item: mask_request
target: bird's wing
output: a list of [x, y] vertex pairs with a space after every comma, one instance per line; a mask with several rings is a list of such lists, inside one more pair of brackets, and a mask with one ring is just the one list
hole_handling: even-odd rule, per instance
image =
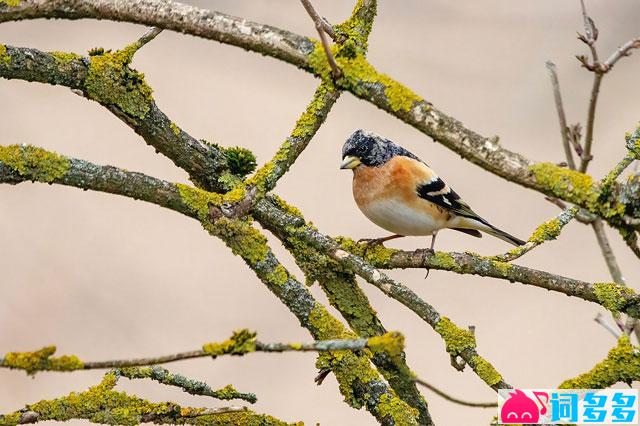
[[452, 189], [425, 164], [421, 163], [426, 172], [426, 176], [430, 176], [430, 179], [418, 185], [416, 189], [419, 197], [433, 203], [438, 206], [457, 215], [477, 220], [483, 223], [487, 222], [473, 211], [469, 205], [465, 203], [457, 193]]

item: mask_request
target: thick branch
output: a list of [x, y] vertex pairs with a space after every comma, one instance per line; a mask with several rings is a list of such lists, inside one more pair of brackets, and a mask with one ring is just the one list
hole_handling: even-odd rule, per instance
[[19, 79], [66, 86], [81, 93], [86, 97], [105, 105], [107, 109], [150, 143], [151, 139], [156, 150], [163, 152], [179, 167], [190, 170], [197, 183], [220, 190], [221, 186], [216, 179], [227, 167], [226, 159], [223, 152], [217, 147], [199, 141], [177, 127], [157, 106], [150, 95], [151, 91], [146, 84], [139, 73], [129, 68], [128, 64], [138, 47], [137, 42], [120, 51], [104, 52], [85, 58], [77, 55], [57, 52], [46, 53], [35, 49], [4, 47], [4, 56], [0, 55], [0, 76], [9, 79]]
[[304, 66], [308, 54], [313, 48], [311, 41], [305, 37], [267, 25], [257, 23], [233, 16], [172, 1], [148, 0], [131, 0], [124, 2], [116, 0], [53, 0], [49, 1], [29, 0], [21, 0], [16, 7], [0, 7], [0, 22], [28, 19], [47, 18], [81, 19], [85, 18], [104, 19], [137, 23], [180, 32], [236, 46], [280, 59], [298, 66]]
[[[129, 172], [107, 166], [97, 166], [83, 161], [70, 159], [33, 147], [10, 146], [0, 150], [0, 182], [15, 183], [31, 180], [68, 185], [88, 189], [93, 189], [141, 199], [178, 211], [191, 217], [198, 218], [209, 233], [223, 240], [234, 254], [241, 256], [258, 277], [290, 310], [317, 340], [349, 338], [356, 337], [328, 312], [325, 307], [316, 301], [306, 287], [295, 279], [276, 258], [267, 244], [264, 236], [244, 221], [223, 216], [213, 221], [210, 211], [212, 206], [220, 205], [224, 199], [221, 195], [204, 191], [185, 185], [169, 183], [137, 173]], [[329, 352], [318, 366], [332, 370], [335, 374], [346, 400], [358, 408], [364, 405], [382, 423], [390, 415], [394, 420], [394, 424], [416, 424], [414, 410], [396, 396], [372, 367], [367, 356], [351, 354], [338, 357]], [[386, 409], [387, 403], [402, 409], [389, 413]], [[359, 369], [360, 374], [354, 376], [353, 369]]]
[[285, 140], [271, 160], [264, 165], [247, 181], [247, 185], [253, 185], [259, 187], [262, 195], [276, 187], [277, 182], [289, 169], [308, 145], [326, 119], [333, 106], [339, 98], [340, 92], [334, 89], [331, 84], [321, 83], [315, 92], [311, 101], [296, 123], [289, 137]]
[[[277, 236], [291, 253], [299, 267], [304, 271], [308, 284], [317, 280], [332, 305], [341, 313], [351, 328], [361, 337], [370, 337], [384, 334], [387, 332], [371, 305], [367, 296], [362, 290], [352, 272], [344, 271], [344, 267], [338, 262], [308, 246], [306, 242], [287, 233], [285, 229], [280, 228], [281, 222], [272, 218], [288, 214], [289, 225], [294, 226], [304, 225], [305, 221], [300, 212], [294, 207], [287, 205], [285, 201], [274, 195], [271, 195], [259, 202], [253, 213], [254, 218], [265, 228]], [[417, 388], [413, 378], [413, 374], [406, 362], [404, 352], [392, 357], [385, 352], [374, 352], [372, 361], [399, 396], [420, 412], [420, 424], [428, 424], [432, 423], [426, 402]]]
[[[640, 296], [635, 295], [631, 290], [614, 283], [602, 283], [594, 284], [489, 258], [469, 253], [443, 252], [432, 253], [428, 250], [404, 251], [379, 246], [365, 251], [367, 244], [358, 244], [347, 238], [339, 237], [340, 247], [336, 246], [335, 241], [319, 232], [294, 213], [271, 207], [267, 208], [265, 203], [261, 203], [255, 208], [256, 216], [262, 222], [280, 226], [287, 224], [283, 229], [289, 236], [298, 238], [328, 254], [342, 264], [347, 265], [364, 278], [373, 277], [375, 271], [367, 269], [366, 264], [355, 267], [347, 260], [355, 262], [358, 257], [369, 263], [369, 268], [396, 269], [415, 268], [445, 270], [461, 274], [469, 274], [502, 279], [511, 282], [518, 282], [543, 288], [597, 303], [611, 310], [623, 312], [635, 317], [640, 317]], [[336, 248], [344, 253], [336, 256]]]
[[111, 372], [105, 375], [101, 383], [85, 391], [51, 400], [46, 400], [28, 405], [23, 409], [7, 415], [0, 415], [0, 424], [8, 426], [35, 423], [48, 420], [63, 421], [84, 419], [96, 423], [115, 425], [135, 425], [143, 423], [170, 424], [241, 424], [286, 425], [286, 423], [267, 415], [257, 414], [241, 407], [223, 407], [214, 409], [183, 407], [171, 402], [154, 403], [126, 393], [114, 390], [121, 372]]
[[640, 380], [640, 352], [638, 347], [634, 347], [631, 343], [628, 336], [624, 335], [618, 339], [618, 345], [609, 351], [608, 356], [593, 367], [590, 371], [565, 381], [558, 387], [562, 388], [585, 389], [600, 389], [609, 387], [619, 382], [623, 382], [630, 386], [632, 382]]
[[[629, 219], [636, 219], [635, 215], [626, 219], [617, 212], [623, 210], [640, 211], [637, 200], [633, 199], [623, 203], [617, 196], [624, 188], [617, 184], [607, 197], [599, 202], [600, 190], [588, 175], [564, 169], [549, 163], [532, 163], [520, 155], [502, 148], [496, 139], [488, 139], [464, 127], [461, 123], [438, 110], [431, 104], [421, 99], [409, 89], [376, 70], [360, 56], [354, 58], [339, 58], [340, 64], [346, 75], [337, 82], [339, 88], [347, 90], [387, 111], [458, 153], [463, 157], [508, 180], [543, 193], [575, 204], [601, 217], [614, 227], [628, 227]], [[72, 60], [68, 68], [56, 64], [55, 57], [35, 50], [7, 47], [8, 61], [0, 61], [0, 76], [64, 85], [81, 90], [88, 69], [80, 59]], [[210, 170], [224, 170], [224, 156], [192, 138], [188, 139], [179, 128], [177, 134], [167, 140], [161, 152], [170, 156], [177, 165], [190, 171], [191, 176], [206, 188], [220, 189], [220, 184], [209, 177], [217, 175]], [[126, 122], [158, 149], [163, 142], [153, 138], [167, 138], [174, 126], [152, 102], [147, 108], [149, 117], [143, 120], [126, 117]], [[321, 48], [306, 57], [308, 70], [320, 76], [325, 76], [330, 72]], [[20, 10], [38, 11], [38, 16], [48, 16], [55, 11], [60, 12], [56, 16], [65, 16], [73, 7], [62, 11], [49, 7], [31, 10], [28, 0], [21, 3]], [[109, 15], [101, 9], [94, 11], [96, 16]], [[0, 12], [0, 20], [5, 19], [8, 12]], [[118, 7], [126, 7], [125, 3], [117, 3]], [[182, 151], [170, 155], [176, 148]], [[158, 136], [151, 133], [160, 129]], [[117, 5], [107, 1], [111, 8]], [[40, 61], [30, 60], [33, 55]], [[227, 29], [233, 34], [238, 30]], [[154, 121], [162, 125], [152, 126]], [[173, 4], [168, 1], [167, 8]], [[640, 225], [633, 225], [638, 230]], [[189, 140], [181, 140], [183, 136]]]
[[[459, 356], [490, 386], [495, 389], [510, 387], [488, 362], [479, 356], [475, 349], [475, 339], [460, 347], [452, 348], [449, 341], [460, 337], [453, 337], [458, 333], [464, 334], [464, 331], [459, 329], [446, 318], [441, 316], [435, 308], [423, 300], [409, 288], [395, 281], [371, 266], [360, 258], [345, 251], [332, 239], [321, 234], [309, 225], [295, 226], [300, 223], [299, 217], [287, 213], [272, 215], [270, 219], [272, 223], [279, 222], [279, 229], [287, 228], [287, 231], [302, 239], [318, 250], [352, 270], [385, 293], [405, 305], [436, 330], [444, 338], [448, 351], [454, 356]], [[276, 212], [270, 212], [256, 205], [256, 210], [262, 217]]]

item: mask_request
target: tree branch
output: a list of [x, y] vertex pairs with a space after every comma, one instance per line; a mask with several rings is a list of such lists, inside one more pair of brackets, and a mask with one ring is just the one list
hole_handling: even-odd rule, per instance
[[[255, 352], [323, 352], [344, 350], [357, 351], [368, 349], [375, 353], [382, 352], [395, 355], [402, 351], [404, 346], [404, 338], [399, 332], [392, 332], [368, 338], [323, 340], [310, 343], [265, 343], [256, 340], [256, 334], [245, 329], [234, 332], [230, 339], [220, 342], [211, 342], [204, 345], [201, 349], [154, 357], [121, 359], [101, 361], [83, 361], [74, 355], [53, 356], [56, 350], [56, 346], [51, 346], [32, 352], [9, 352], [0, 359], [0, 368], [16, 369], [23, 370], [30, 375], [44, 371], [65, 372], [81, 370], [104, 369], [117, 369], [126, 373], [120, 374], [129, 378], [133, 375], [154, 378], [166, 375], [166, 371], [154, 372], [150, 370], [125, 370], [131, 367], [154, 366], [179, 361], [197, 358], [211, 357], [215, 358], [225, 355], [243, 355]], [[175, 382], [181, 379], [170, 379]]]
[[640, 36], [639, 38], [635, 38], [627, 42], [618, 48], [603, 64], [607, 71], [611, 69], [617, 62], [617, 61], [626, 56], [630, 55], [632, 50], [640, 48]]
[[615, 328], [610, 325], [606, 320], [601, 313], [598, 313], [594, 319], [595, 322], [599, 324], [615, 337], [616, 339], [620, 338], [622, 334], [619, 328]]
[[333, 29], [326, 21], [326, 20], [319, 15], [314, 8], [310, 0], [301, 0], [304, 7], [314, 22], [315, 26], [328, 61], [332, 69], [334, 79], [341, 77], [341, 71], [337, 65], [327, 39], [326, 34], [329, 34], [334, 41], [337, 37]]
[[[358, 274], [386, 294], [409, 308], [441, 335], [445, 341], [448, 351], [455, 357], [460, 356], [476, 373], [483, 380], [494, 389], [509, 387], [496, 370], [484, 359], [477, 354], [475, 347], [475, 339], [467, 335], [465, 331], [458, 328], [446, 317], [442, 317], [435, 308], [423, 300], [409, 288], [393, 280], [364, 261], [359, 257], [345, 251], [332, 239], [321, 234], [311, 226], [300, 225], [300, 220], [291, 214], [279, 214], [271, 216], [272, 223], [278, 222], [278, 228], [282, 229], [286, 228], [286, 232], [290, 233], [303, 240], [321, 252]], [[271, 214], [259, 205], [255, 209], [262, 216]], [[450, 343], [455, 340], [459, 342], [462, 334], [464, 342], [460, 347]]]
[[[333, 106], [340, 96], [340, 92], [336, 90], [329, 84], [321, 83], [315, 92], [311, 101], [296, 123], [290, 135], [283, 143], [270, 161], [264, 164], [251, 178], [247, 180], [246, 185], [258, 187], [263, 195], [274, 188], [277, 182], [289, 169], [308, 145], [326, 119]], [[258, 201], [262, 196], [253, 201]]]
[[10, 426], [34, 423], [50, 420], [63, 421], [84, 419], [96, 423], [115, 425], [135, 425], [143, 423], [172, 424], [243, 424], [286, 425], [287, 423], [266, 415], [258, 414], [241, 407], [223, 407], [215, 409], [183, 407], [171, 402], [155, 403], [114, 390], [121, 372], [110, 372], [105, 375], [101, 383], [86, 391], [51, 400], [44, 400], [27, 406], [23, 409], [10, 414], [0, 415], [0, 424]]
[[148, 367], [138, 367], [122, 368], [114, 370], [113, 373], [118, 377], [125, 377], [129, 379], [150, 379], [166, 385], [180, 387], [183, 391], [192, 395], [207, 396], [217, 399], [226, 400], [240, 399], [252, 403], [258, 402], [255, 394], [238, 392], [232, 385], [227, 385], [224, 389], [213, 390], [210, 386], [203, 382], [191, 379], [176, 373], [171, 373], [168, 369], [155, 365]]
[[[415, 94], [409, 89], [373, 68], [363, 57], [343, 58], [340, 64], [345, 76], [337, 82], [340, 89], [348, 90], [357, 96], [370, 102], [393, 115], [482, 168], [513, 182], [548, 195], [576, 204], [601, 217], [618, 229], [626, 225], [620, 217], [614, 213], [621, 203], [615, 196], [620, 190], [613, 191], [605, 203], [595, 204], [591, 201], [598, 196], [598, 188], [593, 186], [588, 176], [581, 173], [568, 171], [548, 163], [533, 163], [521, 155], [504, 149], [496, 139], [483, 137], [464, 126]], [[22, 0], [19, 5], [0, 12], [0, 22], [20, 19], [51, 18], [79, 19], [83, 18], [106, 19], [140, 23], [178, 31], [231, 44], [268, 55], [305, 69], [319, 76], [326, 76], [330, 69], [326, 60], [317, 61], [318, 57], [324, 58], [324, 51], [310, 39], [282, 30], [238, 18], [169, 1], [147, 0], [134, 0], [126, 3], [113, 0], [74, 0], [72, 4], [31, 0]], [[372, 15], [376, 8], [366, 7], [369, 2], [362, 0], [354, 15]], [[634, 210], [635, 201], [628, 201], [630, 210]], [[6, 75], [0, 61], [0, 77]], [[371, 28], [364, 25], [365, 32]], [[163, 13], [156, 13], [162, 7]]]
[[157, 37], [163, 30], [164, 29], [153, 27], [151, 27], [144, 35], [139, 38], [135, 45], [136, 46], [135, 51], [139, 50], [141, 48], [148, 43]]
[[628, 336], [624, 335], [618, 339], [618, 345], [609, 351], [608, 356], [595, 366], [588, 372], [571, 379], [566, 380], [558, 386], [562, 389], [600, 389], [608, 387], [618, 382], [623, 382], [631, 386], [631, 382], [640, 380], [640, 349], [631, 344]]
[[[183, 157], [185, 161], [177, 162], [174, 153], [165, 146], [156, 142], [155, 138], [162, 138], [171, 137], [170, 133], [178, 133], [190, 138], [190, 136], [180, 129], [165, 116], [153, 134], [139, 132], [149, 144], [153, 145], [158, 150], [171, 158], [184, 169], [188, 171], [194, 181], [206, 188], [226, 190], [230, 188], [220, 182], [229, 182], [229, 179], [217, 179], [218, 173], [209, 173], [205, 176], [207, 180], [198, 177], [203, 173], [188, 163], [192, 159], [206, 160], [210, 156], [219, 161], [221, 156], [219, 152], [209, 155], [192, 150], [192, 155]], [[408, 374], [409, 370], [402, 359], [400, 363], [387, 361], [384, 354], [374, 354], [374, 361], [385, 374], [400, 395], [405, 399], [413, 401], [412, 405], [420, 410], [421, 420], [425, 423], [430, 423], [425, 403]], [[288, 167], [308, 142], [300, 143], [304, 137], [299, 140], [287, 140], [282, 148], [288, 148], [285, 155], [276, 155], [275, 167], [268, 167], [272, 164], [268, 162], [262, 170], [269, 170], [269, 173], [257, 173], [248, 183], [259, 183], [268, 188], [271, 181], [275, 185], [275, 180], [284, 173]], [[358, 18], [357, 28], [362, 24], [361, 34], [367, 35], [371, 28], [371, 20], [375, 14], [375, 2], [369, 0], [359, 2], [352, 16]], [[314, 134], [313, 126], [320, 125], [321, 113], [315, 112], [318, 120], [310, 120], [309, 112], [314, 112], [312, 106], [318, 102], [312, 102], [309, 108], [299, 121], [294, 131], [299, 131], [309, 138]], [[237, 213], [243, 209], [235, 203], [230, 205], [218, 199], [217, 204], [223, 206], [223, 210], [217, 207], [213, 210], [220, 212], [224, 211], [224, 216], [233, 218], [238, 217]], [[244, 185], [225, 199], [230, 200], [235, 199], [237, 203], [243, 203], [253, 192]], [[254, 195], [258, 200], [261, 196], [259, 193]], [[174, 141], [179, 145], [183, 145], [182, 141]], [[375, 319], [375, 312], [369, 307], [372, 314]], [[118, 113], [111, 108], [111, 112]], [[333, 95], [327, 92], [328, 97]], [[357, 292], [361, 290], [353, 288]], [[380, 333], [384, 332], [383, 327]]]
[[560, 89], [556, 66], [553, 62], [547, 60], [546, 66], [549, 71], [551, 79], [553, 90], [555, 103], [558, 116], [565, 157], [568, 165], [570, 169], [575, 170], [575, 164], [569, 139], [567, 122], [563, 105]]
[[[0, 150], [0, 182], [15, 183], [30, 180], [61, 184], [103, 191], [145, 200], [177, 211], [191, 217], [198, 218], [209, 233], [223, 240], [234, 254], [241, 256], [258, 277], [296, 316], [302, 325], [318, 340], [356, 337], [327, 311], [325, 307], [316, 301], [306, 287], [295, 279], [279, 262], [266, 243], [266, 238], [246, 222], [223, 216], [212, 222], [209, 209], [224, 202], [223, 196], [180, 184], [174, 184], [137, 173], [129, 172], [107, 166], [97, 166], [83, 161], [70, 159], [33, 147], [10, 146]], [[371, 366], [367, 356], [350, 354], [336, 358], [330, 352], [320, 364], [333, 371], [347, 400], [358, 408], [364, 406], [381, 422], [388, 414], [385, 409], [387, 403], [404, 408], [392, 414], [398, 422], [415, 423], [414, 411], [392, 392]], [[353, 371], [357, 367], [361, 372], [356, 381]], [[362, 382], [362, 377], [369, 377], [366, 381]]]
[[592, 224], [593, 229], [602, 252], [602, 254], [608, 268], [613, 281], [619, 284], [626, 285], [622, 272], [619, 266], [614, 253], [610, 245], [602, 222], [600, 219], [596, 219]]
[[547, 241], [557, 239], [565, 225], [569, 223], [577, 214], [579, 208], [573, 207], [568, 207], [553, 219], [543, 223], [533, 232], [526, 244], [515, 248], [506, 253], [490, 257], [490, 259], [502, 262], [509, 262], [515, 260]]
[[316, 25], [316, 29], [318, 27], [327, 34], [335, 41], [337, 41], [337, 36], [332, 26], [328, 23], [326, 19], [322, 18], [315, 9], [312, 4], [310, 0], [301, 0], [301, 3]]
[[496, 402], [471, 402], [459, 399], [450, 395], [427, 382], [416, 377], [415, 381], [422, 386], [430, 390], [439, 396], [446, 400], [459, 405], [471, 407], [484, 408], [491, 408], [499, 406]]

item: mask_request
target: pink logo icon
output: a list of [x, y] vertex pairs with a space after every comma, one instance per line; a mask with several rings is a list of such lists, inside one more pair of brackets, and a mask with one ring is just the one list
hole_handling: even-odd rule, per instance
[[[539, 410], [537, 403], [520, 390], [515, 390], [515, 392], [511, 392], [508, 400], [503, 405], [501, 411], [501, 422], [504, 424], [511, 424], [515, 423], [526, 424], [533, 424], [538, 422], [540, 414], [545, 414], [547, 410], [545, 405], [548, 403], [549, 397], [546, 392], [533, 392], [534, 395], [541, 407]], [[544, 404], [539, 397], [545, 397]]]

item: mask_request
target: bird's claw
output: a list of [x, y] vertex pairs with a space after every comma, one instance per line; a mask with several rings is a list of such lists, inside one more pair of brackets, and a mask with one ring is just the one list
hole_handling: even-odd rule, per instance
[[357, 241], [358, 245], [362, 243], [366, 244], [363, 251], [363, 258], [367, 253], [369, 249], [376, 246], [380, 246], [384, 247], [384, 242], [388, 239], [384, 238], [362, 238]]
[[386, 238], [362, 238], [358, 240], [357, 241], [358, 244], [362, 243], [366, 243], [368, 245], [383, 245], [384, 241], [386, 241]]

